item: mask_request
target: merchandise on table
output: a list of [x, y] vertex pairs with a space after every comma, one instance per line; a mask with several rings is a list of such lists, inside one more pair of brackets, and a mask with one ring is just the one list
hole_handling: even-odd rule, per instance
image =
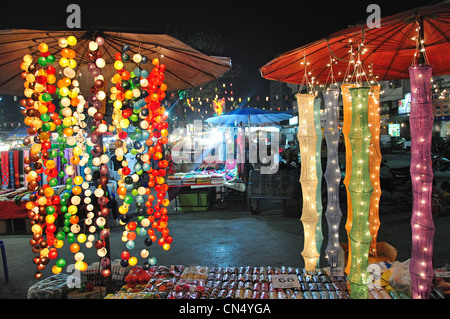
[[[94, 286], [104, 285], [105, 279], [102, 275], [103, 268], [104, 268], [100, 262], [96, 262], [89, 265], [87, 269], [83, 274], [86, 279], [86, 284], [90, 284]], [[129, 272], [132, 267], [131, 266], [123, 267], [120, 263], [120, 259], [115, 259], [111, 264], [111, 277], [114, 287], [120, 287], [123, 285], [124, 279]]]
[[69, 274], [58, 273], [60, 274], [53, 275], [35, 284], [29, 288], [27, 299], [65, 299], [68, 293], [74, 289], [68, 288], [67, 283], [69, 278]]
[[166, 184], [174, 186], [178, 186], [182, 185], [182, 177], [180, 176], [169, 176], [168, 179], [168, 183]]
[[[246, 266], [238, 267], [219, 267], [168, 265], [166, 266], [153, 266], [145, 270], [140, 266], [131, 267], [123, 279], [125, 283], [117, 292], [108, 294], [104, 299], [296, 299], [327, 300], [350, 299], [348, 284], [346, 276], [339, 276], [331, 275], [327, 268], [307, 272], [304, 268], [263, 266], [259, 267]], [[369, 299], [410, 299], [409, 295], [403, 291], [392, 288], [397, 284], [389, 282], [393, 276], [393, 264], [384, 262], [380, 264], [372, 264], [380, 266], [381, 272], [380, 281], [369, 287]], [[274, 275], [294, 275], [298, 280], [298, 284], [290, 288], [279, 288], [273, 280]], [[441, 278], [436, 282], [449, 282]], [[449, 272], [441, 270], [444, 277]], [[442, 286], [447, 288], [447, 283]]]
[[201, 174], [196, 176], [196, 182], [194, 182], [198, 185], [207, 185], [211, 184], [211, 177], [209, 175]]
[[438, 269], [435, 270], [435, 288], [433, 292], [433, 293], [438, 294], [445, 298], [450, 298], [450, 269], [449, 271], [450, 265], [448, 264], [447, 263], [446, 267]]

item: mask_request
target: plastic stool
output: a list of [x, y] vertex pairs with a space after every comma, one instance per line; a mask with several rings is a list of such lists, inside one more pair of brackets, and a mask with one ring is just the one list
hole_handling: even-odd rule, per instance
[[0, 241], [0, 247], [2, 254], [2, 258], [4, 270], [5, 276], [5, 282], [7, 282], [9, 281], [9, 277], [7, 261], [5, 247], [4, 243], [1, 239]]

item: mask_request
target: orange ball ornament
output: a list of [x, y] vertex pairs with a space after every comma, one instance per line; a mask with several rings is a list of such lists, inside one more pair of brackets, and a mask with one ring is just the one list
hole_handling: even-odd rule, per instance
[[40, 43], [38, 47], [38, 50], [43, 53], [47, 52], [49, 48], [47, 44], [45, 43]]
[[78, 243], [72, 243], [70, 247], [70, 251], [73, 253], [77, 253], [80, 249], [80, 245], [79, 247]]
[[79, 221], [79, 217], [76, 215], [74, 215], [69, 218], [71, 219], [69, 219], [71, 224], [77, 224]]
[[75, 195], [80, 195], [82, 191], [82, 188], [79, 186], [74, 186], [72, 190], [72, 193]]

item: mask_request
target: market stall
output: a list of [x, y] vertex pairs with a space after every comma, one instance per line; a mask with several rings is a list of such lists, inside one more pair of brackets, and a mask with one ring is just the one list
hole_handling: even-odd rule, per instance
[[[313, 84], [325, 90], [330, 83], [341, 82], [344, 105], [344, 133], [346, 150], [346, 174], [344, 182], [347, 189], [348, 206], [346, 228], [348, 239], [348, 258], [345, 271], [349, 276], [352, 299], [366, 299], [368, 295], [366, 280], [369, 257], [378, 258], [377, 234], [380, 223], [378, 216], [379, 182], [378, 173], [381, 156], [379, 152], [379, 115], [371, 103], [378, 104], [378, 81], [409, 78], [411, 82], [411, 178], [413, 182], [413, 205], [411, 222], [412, 234], [412, 251], [410, 273], [413, 299], [429, 299], [432, 288], [432, 283], [435, 276], [432, 264], [434, 225], [431, 209], [431, 198], [433, 174], [430, 155], [432, 124], [431, 85], [432, 72], [436, 75], [447, 73], [450, 67], [446, 60], [440, 57], [448, 53], [450, 43], [445, 35], [449, 28], [449, 3], [442, 3], [414, 9], [381, 19], [380, 27], [374, 28], [365, 25], [353, 26], [311, 43], [284, 53], [266, 64], [260, 70], [263, 78], [303, 85]], [[304, 211], [302, 215], [311, 223], [317, 217]], [[310, 244], [315, 244], [312, 237]]]
[[[172, 241], [167, 226], [167, 207], [170, 202], [166, 197], [168, 188], [165, 176], [169, 163], [163, 157], [163, 150], [168, 141], [168, 116], [162, 103], [167, 91], [191, 88], [215, 79], [231, 67], [229, 58], [208, 56], [167, 35], [156, 35], [92, 31], [1, 30], [0, 45], [3, 53], [14, 45], [14, 54], [8, 55], [8, 63], [2, 65], [0, 83], [1, 93], [25, 96], [20, 102], [27, 135], [22, 141], [29, 153], [21, 160], [28, 165], [24, 175], [29, 196], [25, 201], [25, 214], [31, 223], [33, 260], [37, 268], [35, 279], [42, 279], [42, 271], [48, 264], [56, 276], [66, 267], [66, 260], [58, 255], [58, 251], [67, 241], [74, 256], [76, 270], [87, 271], [88, 265], [81, 250], [83, 246], [95, 249], [105, 269], [101, 272], [109, 292], [112, 288], [109, 236], [110, 216], [115, 213], [110, 205], [113, 200], [109, 185], [111, 174], [109, 167], [110, 153], [106, 152], [106, 136], [113, 136], [114, 154], [119, 165], [113, 190], [121, 201], [118, 219], [129, 235], [119, 265], [124, 268], [139, 262], [133, 251], [135, 235], [145, 233], [146, 246], [157, 240], [155, 231], [162, 236], [158, 241], [164, 250], [168, 250]], [[11, 167], [13, 161], [2, 156], [2, 169], [14, 170], [18, 161]], [[128, 213], [131, 205], [140, 216], [138, 228]], [[144, 264], [149, 265], [148, 251], [144, 248], [140, 254]], [[144, 203], [152, 208], [146, 211], [142, 208]], [[5, 188], [12, 183], [3, 179]], [[56, 187], [61, 186], [62, 193], [57, 192]], [[106, 109], [113, 111], [107, 115]], [[153, 189], [157, 196], [151, 195]]]

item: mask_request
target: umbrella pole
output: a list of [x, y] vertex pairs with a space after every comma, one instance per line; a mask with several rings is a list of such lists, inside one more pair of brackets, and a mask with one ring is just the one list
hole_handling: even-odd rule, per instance
[[413, 203], [411, 224], [412, 230], [412, 250], [410, 266], [411, 284], [411, 297], [414, 299], [428, 299], [431, 291], [432, 282], [434, 275], [432, 262], [433, 252], [433, 242], [435, 230], [431, 207], [431, 199], [433, 175], [431, 156], [431, 149], [433, 118], [431, 95], [431, 83], [432, 67], [428, 65], [415, 65], [409, 67], [411, 86], [411, 109], [410, 118], [411, 140], [411, 162], [410, 169], [413, 192]]

